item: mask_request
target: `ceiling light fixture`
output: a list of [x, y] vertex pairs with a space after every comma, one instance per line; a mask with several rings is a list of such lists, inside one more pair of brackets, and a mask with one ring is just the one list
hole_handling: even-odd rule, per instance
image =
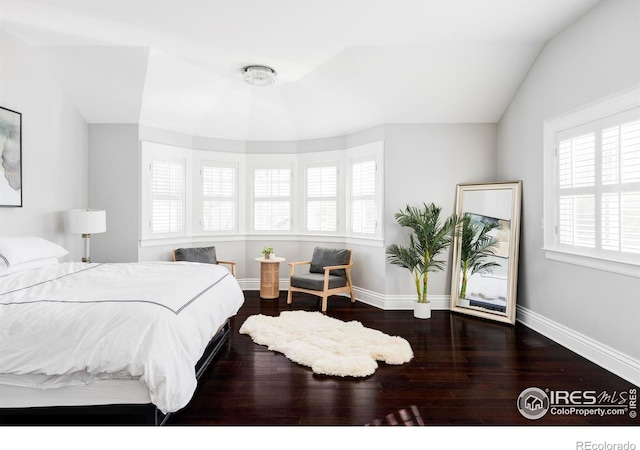
[[265, 66], [259, 66], [255, 65], [253, 66], [248, 66], [243, 69], [244, 75], [244, 81], [249, 84], [257, 86], [265, 86], [269, 85], [274, 84], [275, 80], [275, 76], [277, 75], [276, 71], [269, 67]]

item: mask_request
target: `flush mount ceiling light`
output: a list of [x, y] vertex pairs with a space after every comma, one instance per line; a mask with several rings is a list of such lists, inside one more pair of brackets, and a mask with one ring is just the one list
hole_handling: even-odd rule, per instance
[[257, 86], [265, 86], [273, 84], [275, 81], [276, 71], [269, 67], [265, 66], [248, 66], [243, 69], [244, 75], [244, 81], [249, 84]]

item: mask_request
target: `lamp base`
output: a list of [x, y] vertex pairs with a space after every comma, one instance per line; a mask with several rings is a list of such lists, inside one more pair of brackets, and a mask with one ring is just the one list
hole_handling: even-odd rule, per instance
[[90, 255], [90, 238], [91, 234], [83, 233], [82, 235], [84, 242], [84, 257], [82, 258], [82, 262], [86, 263], [90, 263], [91, 262]]

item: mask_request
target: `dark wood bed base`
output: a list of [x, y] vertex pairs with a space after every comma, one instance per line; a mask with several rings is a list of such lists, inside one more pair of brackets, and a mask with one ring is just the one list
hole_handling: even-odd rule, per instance
[[[125, 416], [133, 419], [138, 418], [138, 422], [143, 422], [148, 425], [161, 426], [166, 423], [173, 413], [164, 414], [152, 404], [116, 404], [112, 405], [76, 406], [41, 407], [25, 408], [8, 408], [0, 409], [0, 426], [5, 424], [4, 418], [23, 416], [51, 417], [56, 424], [61, 424], [77, 425], [65, 422], [65, 418], [73, 417], [104, 416], [104, 425], [123, 425], [122, 420]], [[202, 356], [195, 366], [196, 376], [198, 380], [213, 360], [228, 343], [231, 329], [230, 320], [227, 320], [210, 341]], [[6, 425], [13, 425], [11, 419]]]

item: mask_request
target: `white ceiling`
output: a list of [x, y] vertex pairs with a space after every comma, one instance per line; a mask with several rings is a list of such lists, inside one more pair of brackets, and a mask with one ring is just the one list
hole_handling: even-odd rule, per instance
[[[198, 136], [245, 140], [299, 140], [342, 135], [385, 123], [497, 123], [544, 43], [597, 4], [598, 0], [0, 0], [0, 28], [32, 46], [89, 123], [138, 123]], [[241, 69], [250, 64], [268, 65], [278, 72], [275, 85], [257, 88], [243, 83]]]

